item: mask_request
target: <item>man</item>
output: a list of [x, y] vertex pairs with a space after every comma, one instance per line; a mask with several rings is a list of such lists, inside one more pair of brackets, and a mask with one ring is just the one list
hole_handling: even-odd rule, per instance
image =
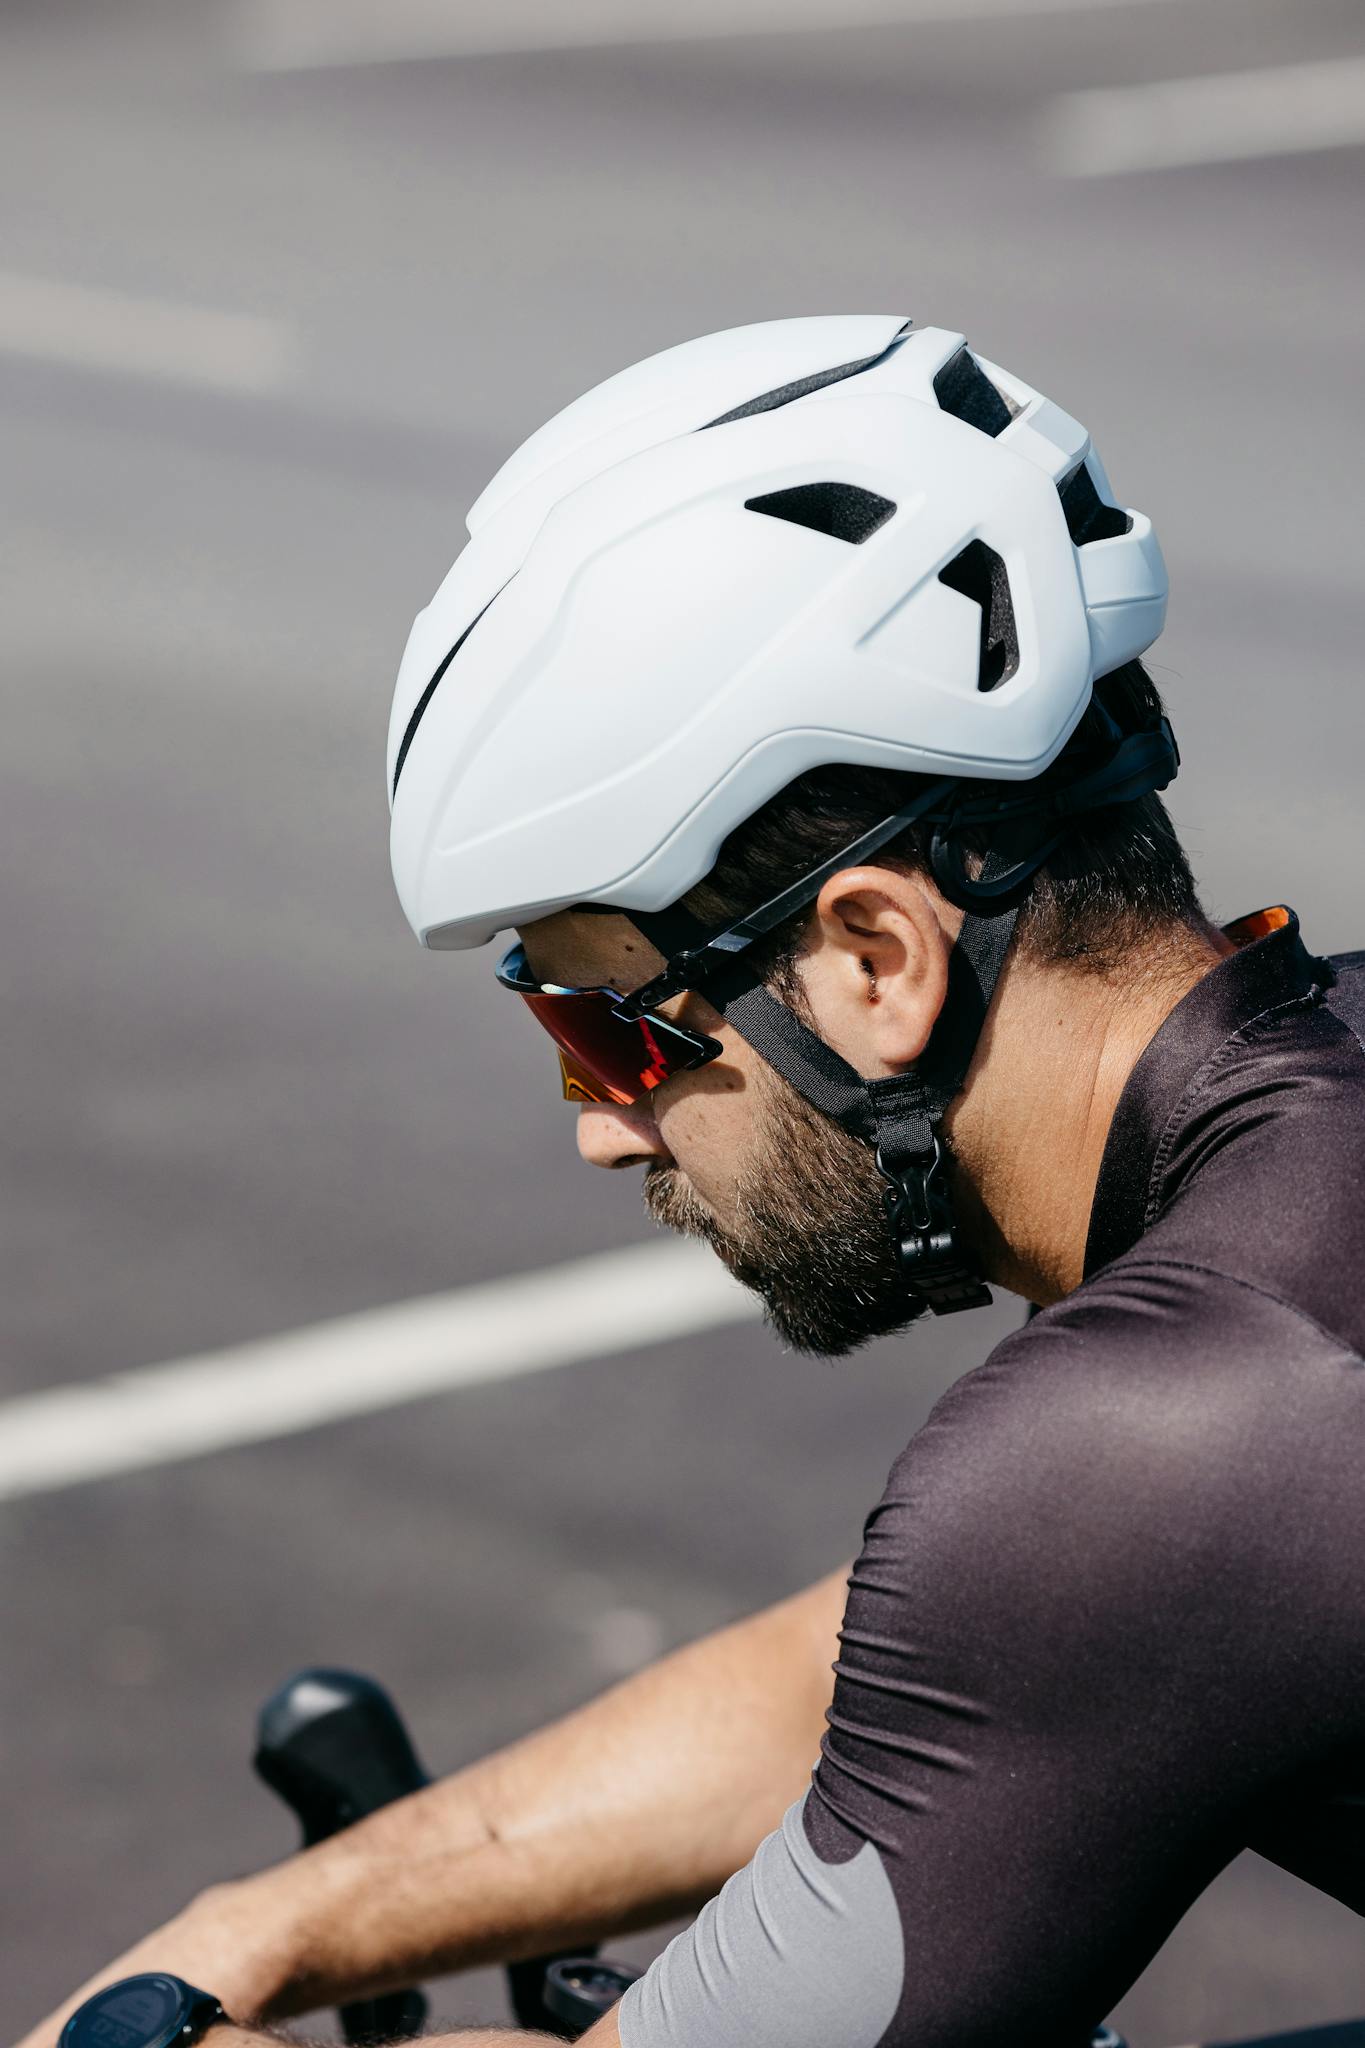
[[[520, 933], [498, 972], [553, 1034], [587, 1160], [643, 1167], [650, 1212], [709, 1241], [795, 1347], [834, 1355], [923, 1315], [972, 1308], [995, 1279], [1043, 1308], [951, 1392], [897, 1460], [852, 1570], [679, 1654], [563, 1722], [276, 1870], [207, 1895], [99, 1980], [156, 1969], [208, 1986], [238, 2023], [701, 1909], [694, 1923], [587, 2038], [594, 2048], [859, 2048], [1084, 2041], [1214, 1874], [1248, 1843], [1360, 1909], [1365, 1897], [1365, 1515], [1358, 1473], [1365, 1416], [1365, 955], [1317, 960], [1282, 907], [1221, 934], [1208, 923], [1157, 793], [1176, 772], [1175, 744], [1139, 658], [1162, 626], [1165, 577], [1149, 522], [1117, 506], [1083, 428], [950, 334], [889, 318], [790, 321], [708, 338], [635, 367], [567, 409], [512, 458], [471, 513], [472, 542], [411, 635], [389, 747], [395, 877], [413, 927], [437, 949]], [[188, 2028], [246, 2041], [205, 2006]]]

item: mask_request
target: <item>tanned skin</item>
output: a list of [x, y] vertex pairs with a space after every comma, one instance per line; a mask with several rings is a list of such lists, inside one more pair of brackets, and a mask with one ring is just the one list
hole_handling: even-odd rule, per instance
[[[211, 2029], [213, 2048], [262, 2039], [249, 2026], [466, 1967], [543, 1953], [695, 1911], [744, 1863], [809, 1780], [828, 1703], [846, 1580], [843, 1569], [792, 1599], [674, 1654], [562, 1721], [262, 1874], [206, 1891], [165, 1927], [102, 1970], [18, 2045], [49, 2048], [73, 2007], [101, 1985], [138, 1970], [167, 1970], [212, 1990], [239, 2024]], [[1080, 1282], [1091, 1201], [1113, 1110], [1136, 1060], [1179, 1000], [1231, 949], [1213, 928], [1174, 926], [1127, 955], [1111, 977], [1011, 956], [963, 1092], [949, 1116], [956, 1200], [990, 1279], [1036, 1303], [1057, 1301]], [[943, 1003], [959, 914], [924, 876], [864, 865], [828, 880], [810, 919], [798, 972], [815, 1028], [866, 1078], [901, 1072], [922, 1054]], [[737, 1226], [739, 1165], [757, 1136], [759, 1058], [699, 995], [683, 994], [664, 1011], [720, 1039], [722, 1056], [627, 1108], [584, 1104], [577, 1119], [580, 1155], [602, 1168], [675, 1166], [726, 1228]], [[626, 919], [561, 912], [522, 933], [535, 977], [562, 985], [641, 986], [663, 963]], [[483, 2030], [446, 2037], [468, 2048], [513, 2048], [545, 2037]], [[591, 2048], [611, 2048], [619, 2036], [610, 2013], [584, 2038]]]

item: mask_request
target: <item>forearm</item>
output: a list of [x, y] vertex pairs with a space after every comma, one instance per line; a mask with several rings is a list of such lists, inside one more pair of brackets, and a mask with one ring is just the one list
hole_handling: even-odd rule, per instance
[[[526, 2032], [504, 2028], [482, 2029], [462, 2030], [457, 2035], [421, 2036], [422, 2048], [546, 2048], [546, 2043], [559, 2043], [560, 2037], [540, 2032]], [[205, 2048], [298, 2048], [292, 2036], [270, 2032], [263, 2033], [234, 2027], [217, 2027], [205, 2039]]]
[[[421, 2036], [422, 2048], [529, 2048], [560, 2040], [559, 2036], [536, 2031], [529, 2032], [504, 2028], [477, 2028], [439, 2037]], [[238, 2027], [228, 2021], [212, 2028], [204, 2038], [205, 2048], [282, 2048], [298, 2048], [294, 2035]], [[620, 2048], [617, 2008], [612, 2007], [580, 2038], [581, 2048]]]
[[386, 1810], [284, 1865], [230, 1888], [224, 1905], [275, 1933], [268, 1980], [256, 1986], [256, 2009], [277, 2018], [463, 1967], [572, 1947], [609, 1930], [618, 1932], [696, 1910], [746, 1860], [805, 1784], [819, 1744], [845, 1590], [842, 1572], [762, 1614], [687, 1647], [551, 1727]]

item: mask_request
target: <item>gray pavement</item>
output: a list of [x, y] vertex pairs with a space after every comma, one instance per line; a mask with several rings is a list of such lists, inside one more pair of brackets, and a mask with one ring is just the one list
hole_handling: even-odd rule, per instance
[[[0, 270], [268, 322], [295, 365], [262, 395], [101, 366], [98, 331], [67, 349], [0, 347], [3, 926], [6, 961], [0, 1400], [643, 1237], [633, 1180], [580, 1170], [549, 1061], [501, 1009], [485, 956], [424, 956], [409, 940], [387, 883], [382, 753], [390, 681], [407, 626], [458, 548], [464, 509], [503, 453], [560, 401], [655, 346], [745, 319], [856, 307], [953, 325], [1091, 423], [1121, 492], [1156, 518], [1173, 572], [1172, 624], [1156, 658], [1186, 754], [1174, 806], [1216, 910], [1289, 898], [1319, 945], [1365, 944], [1360, 875], [1361, 151], [1345, 149], [1111, 179], [1064, 180], [1047, 169], [1047, 106], [1055, 93], [1360, 51], [1359, 8], [1316, 0], [1208, 0], [784, 36], [258, 76], [236, 66], [222, 8], [130, 0], [119, 10], [55, 0], [0, 10]], [[1011, 1302], [832, 1368], [787, 1358], [753, 1328], [452, 1395], [338, 1428], [0, 1507], [1, 2025], [16, 2030], [200, 1885], [285, 1852], [289, 1833], [245, 1765], [255, 1703], [300, 1662], [355, 1662], [394, 1683], [433, 1765], [446, 1768], [586, 1697], [641, 1657], [778, 1596], [850, 1553], [891, 1456], [941, 1392], [1020, 1312]], [[1136, 2039], [1152, 2044], [1365, 2011], [1365, 1942], [1351, 1916], [1250, 1858], [1214, 1885], [1122, 2009]], [[495, 1979], [441, 1987], [442, 2013], [496, 2012]]]

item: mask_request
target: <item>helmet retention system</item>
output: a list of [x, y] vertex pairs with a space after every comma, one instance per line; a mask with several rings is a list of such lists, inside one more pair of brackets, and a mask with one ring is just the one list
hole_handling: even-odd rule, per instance
[[[618, 911], [633, 920], [669, 965], [627, 1001], [633, 1014], [687, 987], [702, 991], [764, 1059], [817, 1108], [874, 1148], [905, 1285], [921, 1306], [945, 1314], [990, 1300], [951, 1212], [941, 1121], [964, 1081], [1028, 887], [1078, 815], [1166, 787], [1179, 765], [1171, 728], [1109, 733], [1069, 779], [1038, 788], [1090, 703], [1095, 678], [1142, 654], [1164, 624], [1167, 578], [1150, 521], [1118, 506], [1085, 429], [1034, 390], [968, 351], [962, 336], [884, 315], [771, 321], [686, 343], [618, 374], [554, 417], [505, 464], [468, 516], [472, 539], [411, 633], [395, 696], [388, 754], [394, 875], [409, 921], [427, 946], [460, 949], [564, 907]], [[944, 1008], [924, 1056], [904, 1075], [866, 1080], [763, 986], [751, 956], [840, 869], [872, 856], [915, 824], [940, 891], [964, 910]], [[799, 774], [839, 761], [930, 777], [914, 801], [725, 931], [710, 934], [679, 900], [711, 871], [724, 838]], [[967, 845], [990, 848], [971, 876]]]

